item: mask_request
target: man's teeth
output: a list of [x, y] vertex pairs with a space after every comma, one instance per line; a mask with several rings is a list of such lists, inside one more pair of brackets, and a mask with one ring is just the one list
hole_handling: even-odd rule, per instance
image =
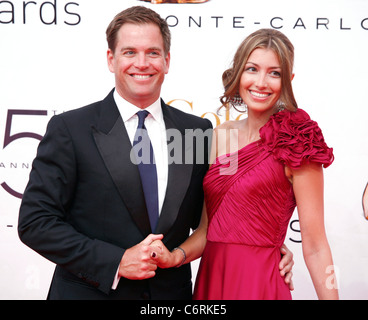
[[146, 79], [150, 78], [150, 75], [140, 75], [136, 74], [132, 76], [135, 78], [140, 79]]
[[257, 97], [263, 98], [269, 96], [269, 95], [268, 93], [264, 93], [264, 94], [252, 91], [250, 91], [252, 95], [256, 96]]

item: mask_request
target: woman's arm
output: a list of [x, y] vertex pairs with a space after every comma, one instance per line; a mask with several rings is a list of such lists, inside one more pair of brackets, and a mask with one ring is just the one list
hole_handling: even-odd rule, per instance
[[290, 170], [292, 182], [298, 210], [302, 240], [303, 256], [310, 274], [319, 299], [338, 299], [338, 291], [336, 287], [329, 285], [331, 276], [330, 270], [333, 265], [333, 261], [331, 251], [326, 236], [324, 224], [324, 191], [323, 170], [321, 165], [313, 164], [307, 164], [298, 169]]
[[[206, 243], [206, 239], [208, 224], [207, 212], [205, 202], [203, 206], [201, 218], [199, 226], [185, 242], [180, 245], [181, 250], [173, 250], [171, 253], [161, 241], [155, 241], [150, 245], [158, 247], [155, 253], [158, 267], [163, 268], [167, 268], [179, 266], [184, 263], [188, 263], [195, 260], [201, 256], [204, 250]], [[215, 161], [218, 154], [219, 143], [218, 142], [218, 130], [224, 126], [224, 123], [213, 130], [211, 149], [209, 159], [209, 165], [211, 166]], [[226, 148], [227, 141], [221, 141], [225, 143], [219, 148]]]
[[[201, 256], [204, 250], [206, 243], [206, 239], [208, 223], [206, 208], [204, 203], [200, 223], [198, 227], [186, 241], [180, 245], [181, 250], [173, 250], [171, 253], [159, 239], [150, 245], [158, 248], [155, 253], [155, 258], [157, 262], [157, 266], [161, 268], [168, 268], [180, 266], [181, 264], [188, 263], [195, 260]], [[183, 251], [183, 249], [185, 253], [185, 257]]]

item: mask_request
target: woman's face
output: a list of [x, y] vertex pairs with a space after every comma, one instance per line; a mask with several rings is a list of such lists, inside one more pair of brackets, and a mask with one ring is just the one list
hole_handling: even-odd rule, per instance
[[250, 55], [240, 80], [239, 93], [245, 103], [248, 107], [248, 112], [253, 112], [262, 113], [272, 110], [279, 99], [281, 94], [281, 68], [279, 60], [274, 51], [270, 49], [257, 48]]

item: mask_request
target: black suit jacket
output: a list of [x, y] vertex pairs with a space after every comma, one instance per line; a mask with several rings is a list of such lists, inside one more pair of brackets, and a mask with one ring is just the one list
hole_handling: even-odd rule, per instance
[[[180, 268], [158, 269], [155, 277], [147, 280], [129, 280], [122, 277], [116, 290], [110, 290], [124, 251], [142, 241], [151, 231], [138, 170], [130, 159], [131, 145], [123, 122], [114, 100], [113, 91], [102, 101], [55, 116], [49, 122], [45, 136], [39, 145], [30, 175], [30, 179], [23, 196], [19, 217], [18, 231], [21, 241], [54, 263], [56, 267], [49, 293], [48, 299], [190, 299], [192, 286], [190, 265], [186, 264]], [[203, 138], [203, 134], [193, 135], [195, 129], [210, 132], [212, 127], [210, 121], [184, 113], [161, 102], [166, 129], [175, 129], [176, 141], [168, 140], [169, 159], [178, 159], [178, 154], [184, 161], [169, 162], [167, 190], [156, 233], [164, 233], [164, 244], [171, 250], [182, 243], [188, 237], [190, 230], [198, 225], [203, 203], [202, 181], [208, 167], [208, 140]]]

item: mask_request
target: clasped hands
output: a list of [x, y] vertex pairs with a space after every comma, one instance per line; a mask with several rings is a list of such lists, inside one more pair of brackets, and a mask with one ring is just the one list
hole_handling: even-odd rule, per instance
[[[182, 262], [183, 256], [181, 250], [177, 250], [170, 252], [162, 242], [163, 236], [162, 234], [149, 234], [143, 241], [132, 247], [126, 250], [121, 260], [119, 267], [119, 276], [134, 280], [140, 280], [152, 278], [156, 275], [157, 268], [169, 268], [177, 266]], [[279, 264], [280, 273], [284, 280], [289, 286], [290, 290], [294, 290], [292, 279], [292, 267], [294, 263], [292, 253], [284, 244], [281, 248], [282, 259]]]
[[162, 242], [163, 236], [162, 234], [149, 234], [143, 241], [132, 247], [126, 250], [121, 260], [119, 267], [119, 276], [134, 280], [141, 280], [151, 278], [155, 276], [157, 268], [169, 268], [169, 258], [171, 254]]

